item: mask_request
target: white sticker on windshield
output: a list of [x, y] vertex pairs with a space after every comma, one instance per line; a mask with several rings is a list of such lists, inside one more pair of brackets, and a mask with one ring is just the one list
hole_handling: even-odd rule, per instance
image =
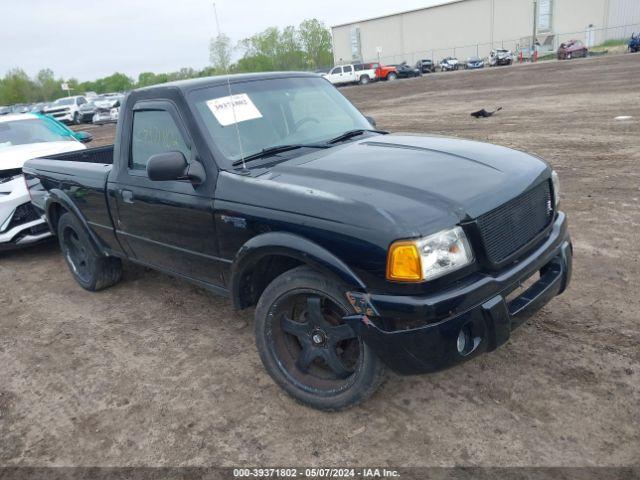
[[248, 95], [243, 93], [235, 95], [213, 99], [206, 102], [208, 107], [222, 126], [226, 126], [253, 119], [262, 118], [262, 114], [260, 112], [251, 100]]

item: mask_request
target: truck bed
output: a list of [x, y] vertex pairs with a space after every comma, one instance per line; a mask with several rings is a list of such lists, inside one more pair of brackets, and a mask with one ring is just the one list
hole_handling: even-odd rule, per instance
[[67, 153], [29, 160], [24, 164], [23, 169], [33, 204], [42, 212], [46, 211], [48, 198], [54, 196], [59, 199], [66, 210], [77, 212], [79, 217], [85, 219], [100, 238], [108, 245], [114, 241], [114, 234], [105, 193], [105, 189], [108, 177], [113, 165], [113, 146], [108, 146]]
[[29, 160], [23, 166], [23, 173], [38, 177], [41, 181], [74, 182], [78, 185], [85, 186], [95, 189], [104, 189], [108, 175], [112, 168], [114, 146], [108, 146], [65, 153]]
[[79, 162], [86, 163], [95, 163], [109, 165], [113, 164], [114, 145], [108, 145], [89, 149], [47, 156], [46, 158], [51, 160]]

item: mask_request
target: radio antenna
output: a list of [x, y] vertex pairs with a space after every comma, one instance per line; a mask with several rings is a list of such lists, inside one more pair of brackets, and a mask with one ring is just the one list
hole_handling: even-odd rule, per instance
[[[231, 103], [232, 110], [235, 129], [238, 141], [239, 148], [242, 165], [242, 169], [243, 173], [248, 173], [248, 169], [246, 167], [241, 137], [237, 120], [235, 108], [235, 104], [231, 88], [230, 78], [229, 67], [228, 63], [225, 63], [224, 66], [225, 73], [229, 99]], [[216, 5], [214, 1], [213, 4], [214, 17], [216, 25], [218, 39], [222, 34], [220, 27], [218, 15]]]

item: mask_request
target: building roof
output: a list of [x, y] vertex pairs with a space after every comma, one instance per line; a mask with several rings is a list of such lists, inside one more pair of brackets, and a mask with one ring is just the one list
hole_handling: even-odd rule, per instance
[[335, 25], [331, 26], [332, 30], [334, 28], [352, 25], [355, 24], [396, 16], [419, 11], [428, 10], [444, 6], [455, 3], [458, 3], [467, 0], [444, 0], [439, 3], [430, 6], [419, 8], [407, 10], [379, 16], [367, 18]]

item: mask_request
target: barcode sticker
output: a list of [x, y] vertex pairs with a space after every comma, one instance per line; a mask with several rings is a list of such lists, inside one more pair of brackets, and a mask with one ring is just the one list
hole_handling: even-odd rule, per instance
[[227, 126], [249, 120], [262, 118], [262, 115], [248, 95], [243, 93], [235, 95], [213, 99], [206, 102], [208, 107], [214, 115], [218, 122], [223, 126]]

